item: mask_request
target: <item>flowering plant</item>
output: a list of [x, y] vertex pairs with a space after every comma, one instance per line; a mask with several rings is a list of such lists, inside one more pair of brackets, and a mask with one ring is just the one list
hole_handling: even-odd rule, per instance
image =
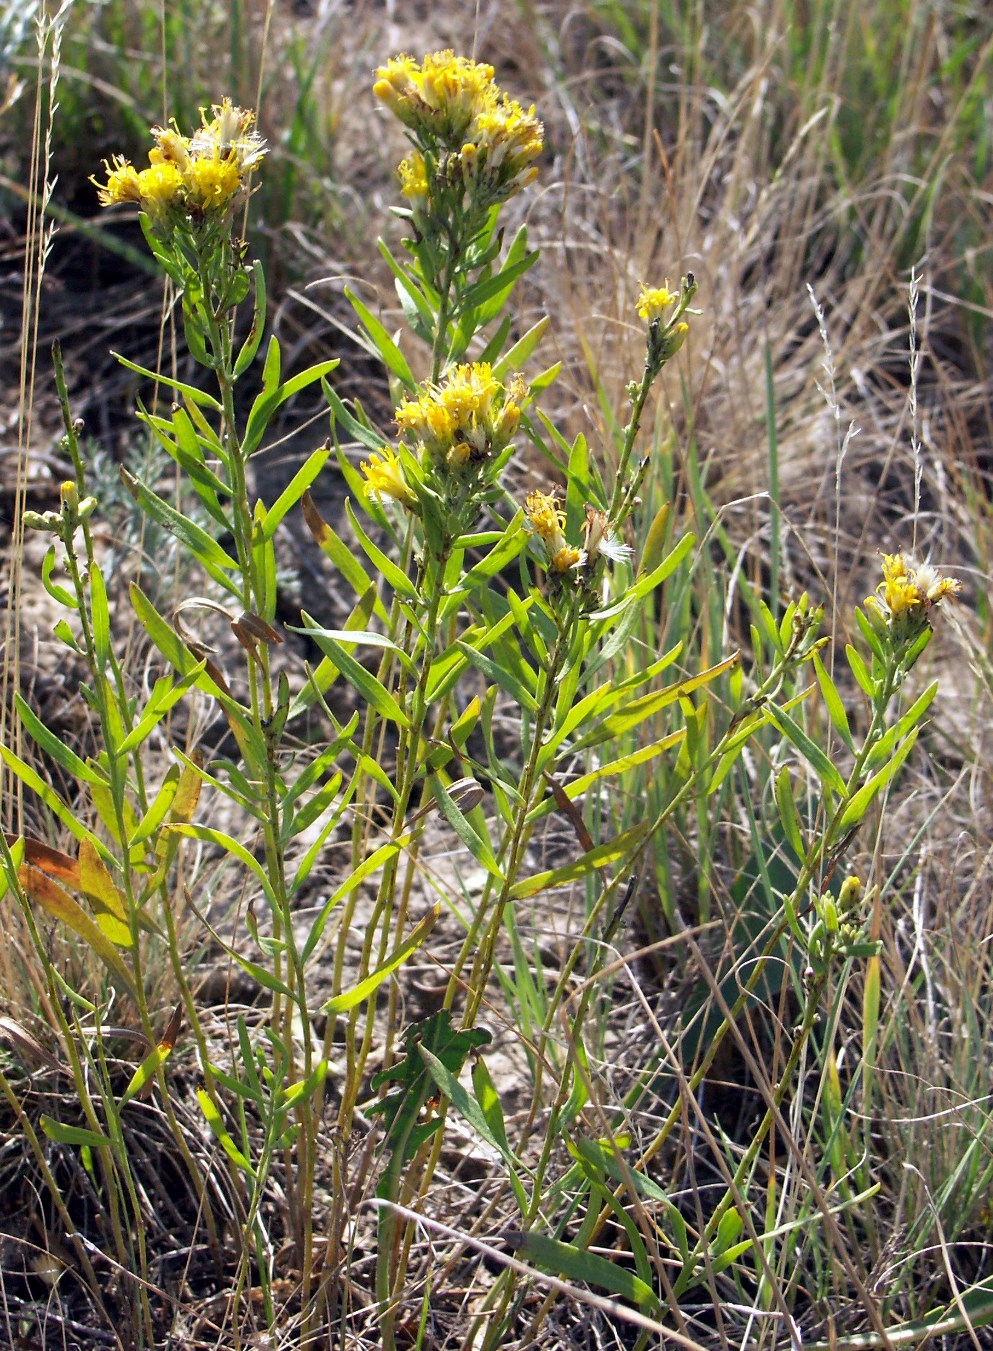
[[[339, 1302], [357, 1196], [378, 1209], [373, 1306], [382, 1346], [408, 1343], [402, 1323], [415, 1208], [432, 1192], [450, 1111], [460, 1114], [497, 1159], [519, 1218], [513, 1246], [531, 1268], [582, 1278], [638, 1305], [640, 1322], [661, 1317], [665, 1300], [642, 1233], [615, 1194], [654, 1205], [649, 1234], [673, 1254], [667, 1295], [678, 1297], [778, 1239], [778, 1230], [744, 1241], [737, 1206], [792, 1088], [840, 963], [876, 961], [879, 890], [850, 875], [832, 889], [855, 832], [909, 755], [936, 686], [894, 718], [893, 703], [955, 582], [900, 555], [883, 556], [883, 580], [856, 618], [866, 646], [848, 648], [849, 667], [872, 712], [860, 736], [823, 661], [822, 612], [803, 594], [778, 617], [756, 600], [752, 670], [723, 650], [698, 669], [676, 669], [683, 642], [657, 651], [657, 616], [691, 567], [696, 539], [673, 525], [670, 502], [640, 520], [652, 456], [641, 448], [643, 414], [661, 373], [690, 339], [696, 279], [643, 288], [631, 307], [639, 320], [644, 362], [608, 455], [564, 436], [535, 406], [556, 371], [524, 375], [549, 323], [545, 318], [511, 343], [506, 310], [516, 282], [535, 261], [523, 227], [506, 247], [498, 223], [503, 204], [536, 180], [543, 126], [495, 85], [492, 67], [444, 51], [380, 67], [373, 92], [403, 124], [412, 146], [399, 167], [404, 258], [383, 247], [410, 330], [397, 338], [352, 294], [360, 335], [394, 381], [393, 425], [384, 429], [333, 390], [330, 359], [284, 380], [279, 342], [271, 337], [247, 414], [234, 389], [254, 377], [266, 321], [264, 276], [233, 229], [266, 152], [251, 113], [222, 100], [192, 135], [154, 126], [147, 168], [113, 157], [97, 190], [103, 206], [137, 205], [150, 248], [181, 295], [189, 348], [217, 389], [166, 378], [176, 400], [168, 413], [139, 413], [184, 485], [174, 503], [154, 480], [124, 477], [142, 512], [173, 534], [200, 569], [201, 588], [168, 616], [134, 583], [130, 605], [163, 674], [137, 680], [114, 642], [107, 583], [91, 524], [100, 509], [60, 369], [56, 369], [72, 471], [55, 512], [25, 514], [24, 523], [52, 536], [42, 579], [65, 614], [57, 633], [88, 670], [87, 700], [99, 721], [100, 754], [85, 760], [19, 702], [22, 725], [76, 784], [72, 806], [10, 748], [1, 755], [74, 838], [72, 855], [22, 836], [0, 846], [5, 881], [20, 903], [44, 967], [88, 1125], [69, 1129], [48, 1121], [50, 1138], [99, 1152], [112, 1197], [116, 1269], [134, 1272], [134, 1322], [151, 1345], [154, 1274], [143, 1240], [141, 1200], [122, 1126], [133, 1103], [153, 1091], [199, 1198], [219, 1263], [224, 1244], [168, 1069], [186, 1025], [196, 1061], [195, 1100], [227, 1170], [223, 1214], [236, 1233], [235, 1344], [257, 1307], [271, 1332], [288, 1283], [304, 1339], [318, 1342]], [[664, 1066], [664, 1046], [632, 1087], [608, 1137], [591, 1140], [588, 1029], [627, 907], [653, 847], [672, 836], [679, 811], [712, 803], [752, 740], [772, 730], [817, 780], [819, 817], [800, 811], [789, 762], [775, 767], [776, 830], [795, 867], [742, 980], [720, 1005], [721, 1017], [639, 1159], [624, 1160], [626, 1121]], [[760, 1122], [693, 1231], [648, 1172], [771, 964], [789, 972], [801, 953], [798, 1024]], [[298, 507], [353, 603], [343, 628], [329, 630], [304, 610], [298, 627], [322, 654], [312, 668], [281, 655], [275, 534]], [[491, 1033], [479, 1023], [509, 956], [519, 983], [534, 1094], [524, 1137], [515, 1148], [485, 1061]], [[248, 466], [286, 400], [321, 381], [331, 430], [272, 503], [251, 498]], [[211, 1036], [188, 966], [205, 932], [258, 987], [263, 1013]], [[561, 888], [582, 889], [587, 910], [550, 993], [537, 954], [523, 955], [517, 913]], [[35, 921], [43, 912], [97, 955], [105, 986], [89, 995], [68, 988]], [[217, 854], [244, 876], [249, 895], [234, 939], [220, 936], [201, 904]], [[110, 1006], [124, 1001], [148, 1049], [121, 1090], [102, 1050]], [[480, 1301], [487, 1348], [505, 1344], [517, 1311], [518, 1265], [508, 1264]], [[398, 977], [417, 953], [440, 972], [433, 1013], [403, 1028]], [[666, 780], [665, 799], [618, 829], [609, 794], [649, 764]], [[167, 717], [178, 706], [222, 715], [234, 750], [174, 744]], [[803, 730], [797, 681], [810, 671], [841, 747], [846, 771]], [[334, 453], [351, 494], [344, 523], [324, 521], [307, 492]], [[435, 904], [424, 900], [429, 825], [461, 865]], [[629, 1239], [638, 1277], [589, 1251], [612, 1218]], [[227, 665], [182, 623], [193, 609], [232, 638]], [[150, 952], [170, 969], [179, 1000], [170, 1017], [158, 1005]], [[541, 867], [534, 857], [554, 813], [569, 843]], [[336, 831], [348, 855], [330, 884], [317, 866]], [[444, 902], [456, 935], [443, 958], [430, 948]], [[251, 294], [254, 321], [236, 351], [234, 313]], [[275, 1242], [269, 1221], [275, 1195], [285, 1199], [286, 1242]], [[85, 1272], [90, 1253], [64, 1207], [67, 1232]], [[537, 483], [518, 493], [507, 470], [514, 457]], [[321, 715], [321, 740], [296, 738], [296, 726]], [[95, 1029], [81, 1037], [75, 1011], [85, 1006]], [[291, 1251], [294, 1281], [276, 1274]]]

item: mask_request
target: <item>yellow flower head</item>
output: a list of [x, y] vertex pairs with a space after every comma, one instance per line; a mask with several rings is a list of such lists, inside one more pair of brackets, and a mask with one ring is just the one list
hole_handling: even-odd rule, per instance
[[423, 208], [428, 204], [430, 194], [424, 157], [415, 150], [399, 164], [397, 172], [401, 182], [401, 191], [408, 199], [414, 209]]
[[584, 560], [584, 555], [579, 549], [569, 544], [564, 535], [565, 514], [559, 507], [557, 498], [538, 490], [532, 490], [525, 499], [525, 512], [532, 530], [541, 540], [549, 571], [561, 574], [579, 566]]
[[208, 119], [206, 108], [201, 110], [201, 125], [189, 143], [194, 157], [230, 159], [235, 163], [243, 176], [254, 169], [267, 152], [264, 139], [254, 130], [255, 112], [232, 105], [230, 98], [225, 97], [221, 103], [212, 106], [212, 117]]
[[426, 55], [420, 65], [406, 54], [390, 60], [377, 70], [373, 91], [407, 127], [454, 150], [464, 138], [464, 133], [475, 115], [496, 97], [492, 66], [455, 55], [450, 49]]
[[531, 490], [525, 501], [525, 512], [534, 531], [546, 542], [557, 542], [565, 525], [565, 513], [559, 508], [557, 498], [537, 490]]
[[534, 105], [526, 113], [517, 102], [504, 95], [498, 100], [494, 100], [478, 113], [469, 129], [467, 141], [459, 153], [465, 181], [485, 184], [494, 199], [506, 199], [532, 182], [537, 175], [537, 168], [532, 164], [543, 148], [543, 125], [535, 115]]
[[150, 163], [172, 162], [184, 173], [188, 172], [190, 161], [190, 142], [188, 138], [181, 135], [174, 122], [168, 128], [155, 126], [150, 129], [157, 146], [149, 154]]
[[[500, 91], [493, 79], [493, 67], [444, 50], [426, 56], [421, 64], [405, 54], [392, 59], [377, 70], [374, 92], [413, 133], [418, 145], [427, 152], [432, 163], [445, 162], [445, 184], [460, 183], [486, 205], [508, 198], [532, 181], [538, 172], [533, 164], [543, 147], [543, 128], [532, 107], [526, 111]], [[411, 180], [400, 167], [405, 193]]]
[[111, 205], [124, 201], [138, 202], [160, 232], [176, 229], [186, 217], [195, 227], [202, 224], [205, 216], [215, 219], [230, 210], [237, 195], [244, 189], [247, 176], [265, 153], [265, 142], [253, 131], [254, 113], [233, 106], [228, 98], [212, 108], [212, 118], [201, 112], [202, 126], [191, 139], [181, 134], [174, 120], [165, 127], [151, 127], [154, 144], [149, 153], [149, 166], [139, 172], [119, 155], [105, 165], [109, 176], [105, 185], [94, 180], [101, 205]]
[[884, 555], [882, 561], [883, 580], [865, 603], [873, 606], [887, 624], [905, 633], [915, 630], [920, 631], [929, 621], [931, 611], [945, 596], [953, 598], [961, 591], [961, 584], [955, 579], [940, 576], [936, 569], [928, 563], [915, 565], [902, 554]]
[[416, 504], [417, 498], [407, 482], [399, 458], [393, 450], [385, 446], [380, 454], [373, 453], [368, 461], [362, 463], [360, 467], [367, 480], [365, 487], [366, 495], [381, 501], [388, 497], [410, 507]]
[[650, 323], [660, 319], [668, 308], [675, 302], [678, 297], [668, 289], [668, 284], [661, 287], [650, 287], [644, 284], [636, 302], [637, 312], [642, 319]]
[[583, 561], [583, 556], [581, 551], [573, 546], [566, 544], [549, 558], [549, 568], [552, 572], [564, 573], [579, 566]]
[[242, 178], [237, 164], [233, 159], [209, 158], [193, 158], [187, 180], [189, 202], [202, 210], [223, 213], [242, 187]]
[[94, 176], [89, 180], [97, 187], [99, 205], [108, 206], [125, 202], [140, 203], [141, 197], [138, 172], [130, 162], [120, 155], [115, 155], [111, 161], [104, 161], [104, 166], [107, 173], [107, 182], [101, 185]]
[[182, 202], [184, 190], [184, 176], [175, 164], [166, 161], [153, 164], [138, 174], [138, 184], [142, 209], [152, 218], [160, 218], [172, 208]]
[[405, 400], [397, 410], [396, 421], [401, 430], [422, 447], [427, 459], [436, 464], [445, 464], [451, 469], [461, 469], [470, 463], [479, 464], [502, 451], [510, 442], [519, 424], [520, 410], [514, 399], [523, 399], [528, 387], [517, 376], [505, 386], [493, 375], [489, 362], [461, 364], [450, 369], [439, 382], [425, 384], [418, 398]]

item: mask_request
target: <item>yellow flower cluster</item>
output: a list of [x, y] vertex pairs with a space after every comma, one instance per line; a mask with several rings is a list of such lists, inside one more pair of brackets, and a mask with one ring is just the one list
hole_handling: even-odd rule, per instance
[[512, 196], [537, 176], [534, 162], [543, 147], [543, 128], [532, 107], [526, 111], [494, 84], [492, 67], [446, 50], [427, 55], [420, 64], [406, 54], [392, 59], [377, 70], [374, 92], [413, 133], [419, 147], [399, 168], [402, 190], [418, 206], [424, 205], [429, 181], [423, 152], [434, 158], [447, 186], [458, 183], [468, 191], [478, 191], [490, 203]]
[[636, 303], [637, 312], [642, 319], [650, 323], [661, 318], [666, 310], [678, 299], [678, 295], [671, 292], [667, 285], [660, 287], [652, 287], [642, 284], [642, 288]]
[[381, 502], [387, 498], [397, 501], [408, 507], [416, 506], [417, 498], [407, 481], [398, 455], [390, 448], [384, 447], [381, 453], [373, 453], [368, 461], [362, 462], [360, 468], [366, 478], [365, 493]]
[[105, 184], [93, 179], [101, 206], [108, 206], [124, 202], [136, 202], [157, 226], [191, 217], [195, 222], [224, 216], [247, 185], [249, 176], [266, 152], [264, 140], [254, 131], [254, 113], [234, 106], [228, 98], [212, 107], [210, 119], [204, 109], [201, 115], [202, 125], [192, 137], [183, 136], [175, 125], [150, 129], [156, 145], [149, 151], [149, 167], [139, 170], [120, 155], [104, 162], [107, 176]]
[[902, 554], [884, 555], [882, 563], [883, 579], [872, 596], [868, 597], [866, 603], [873, 606], [883, 619], [892, 627], [921, 629], [928, 621], [931, 610], [945, 597], [954, 597], [961, 589], [961, 584], [955, 579], [941, 576], [931, 564], [914, 565]]
[[648, 368], [654, 378], [665, 364], [682, 346], [689, 331], [689, 325], [684, 318], [684, 314], [693, 313], [688, 307], [697, 287], [692, 273], [687, 273], [681, 280], [679, 288], [675, 293], [669, 288], [668, 279], [662, 287], [652, 287], [643, 283], [636, 302], [638, 316], [648, 324]]
[[565, 513], [559, 509], [557, 498], [534, 489], [526, 496], [525, 509], [532, 529], [541, 539], [550, 572], [565, 573], [579, 566], [585, 557], [580, 550], [568, 543], [564, 535]]
[[515, 434], [520, 420], [520, 402], [527, 394], [527, 385], [517, 376], [505, 385], [493, 375], [489, 362], [456, 365], [437, 384], [426, 383], [417, 399], [404, 401], [397, 410], [396, 419], [398, 426], [421, 451], [427, 464], [457, 470], [480, 465], [504, 449]]
[[421, 65], [404, 53], [377, 69], [373, 91], [405, 125], [415, 132], [427, 131], [440, 142], [458, 143], [463, 140], [474, 117], [496, 96], [493, 67], [445, 50], [426, 55]]

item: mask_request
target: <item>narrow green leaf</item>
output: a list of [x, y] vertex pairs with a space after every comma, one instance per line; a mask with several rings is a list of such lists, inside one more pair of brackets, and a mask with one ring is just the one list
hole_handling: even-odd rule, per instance
[[[563, 786], [563, 790], [569, 801], [574, 801], [585, 794], [593, 786], [600, 781], [627, 773], [648, 762], [681, 743], [686, 735], [685, 726], [647, 745], [600, 766]], [[529, 821], [545, 814], [555, 808], [555, 798], [547, 798], [528, 817]]]
[[919, 729], [915, 728], [898, 749], [892, 759], [867, 781], [853, 796], [844, 809], [838, 823], [838, 832], [843, 832], [861, 820], [874, 798], [891, 781], [906, 759], [917, 740]]
[[373, 590], [375, 599], [375, 611], [381, 619], [386, 620], [386, 612], [370, 578], [353, 552], [321, 517], [309, 493], [305, 493], [301, 499], [303, 512], [306, 522], [318, 545], [349, 584], [358, 596], [364, 596]]
[[484, 867], [487, 872], [499, 882], [504, 881], [503, 874], [488, 842], [475, 830], [438, 776], [434, 775], [430, 781], [431, 790], [441, 812], [474, 858]]
[[[525, 708], [534, 713], [538, 711], [538, 702], [514, 672], [507, 669], [466, 642], [459, 640], [456, 645], [470, 663], [483, 673], [488, 680], [499, 686]], [[526, 665], [521, 658], [521, 664]]]
[[110, 353], [125, 368], [143, 376], [154, 382], [177, 390], [193, 403], [209, 408], [221, 415], [224, 411], [221, 403], [207, 392], [136, 364], [117, 352]]
[[110, 613], [105, 582], [99, 565], [94, 561], [89, 568], [89, 576], [91, 627], [94, 651], [97, 668], [101, 671], [105, 671], [110, 654]]
[[[273, 389], [264, 389], [257, 397], [249, 414], [242, 440], [242, 454], [247, 457], [257, 449], [275, 411], [286, 401], [336, 368], [339, 363], [338, 358], [317, 363], [286, 382]], [[268, 370], [270, 360], [267, 356], [266, 369]]]
[[512, 373], [521, 369], [537, 347], [550, 325], [550, 318], [546, 315], [529, 329], [522, 336], [505, 354], [501, 359], [493, 364], [492, 373], [496, 379], [503, 381]]
[[379, 237], [377, 244], [380, 252], [393, 273], [397, 292], [412, 328], [417, 332], [417, 325], [412, 321], [411, 308], [423, 331], [418, 334], [423, 338], [432, 332], [437, 311], [433, 308], [418, 282], [403, 265], [395, 259], [384, 240]]
[[694, 536], [688, 534], [681, 537], [660, 564], [649, 573], [639, 576], [631, 587], [615, 602], [601, 610], [591, 613], [590, 620], [595, 622], [613, 617], [632, 604], [643, 599], [665, 581], [693, 548], [696, 542]]
[[823, 665], [819, 655], [815, 652], [813, 658], [815, 673], [818, 685], [832, 724], [849, 750], [853, 750], [853, 742], [847, 715], [837, 688]]
[[511, 1149], [507, 1138], [500, 1101], [482, 1058], [476, 1059], [472, 1072], [475, 1098], [463, 1087], [458, 1078], [433, 1052], [423, 1045], [418, 1045], [418, 1051], [439, 1089], [480, 1137], [502, 1156], [507, 1166], [507, 1175], [521, 1213], [525, 1214], [528, 1208], [526, 1193], [518, 1175], [518, 1169], [523, 1169], [524, 1165]]
[[140, 745], [162, 719], [185, 695], [199, 680], [206, 670], [206, 659], [195, 663], [177, 683], [165, 676], [157, 682], [149, 701], [139, 721], [118, 747], [118, 754], [125, 754]]
[[314, 620], [312, 625], [303, 627], [287, 625], [289, 631], [309, 635], [315, 638], [319, 635], [340, 643], [374, 647], [392, 652], [400, 663], [413, 675], [419, 674], [419, 668], [409, 655], [391, 639], [385, 635], [371, 630], [355, 628], [331, 629], [320, 626]]
[[535, 250], [507, 263], [501, 270], [491, 277], [477, 282], [463, 294], [463, 310], [476, 309], [480, 311], [477, 317], [478, 327], [488, 323], [503, 306], [517, 280], [534, 265], [539, 253]]
[[881, 639], [874, 626], [872, 621], [861, 607], [855, 607], [855, 616], [858, 626], [870, 649], [880, 663], [885, 663], [886, 658]]
[[382, 574], [391, 587], [400, 595], [412, 601], [418, 598], [417, 588], [413, 582], [399, 566], [374, 544], [356, 517], [350, 501], [346, 499], [346, 513], [361, 547], [369, 559]]
[[95, 1148], [109, 1147], [112, 1143], [109, 1137], [95, 1131], [82, 1127], [66, 1125], [43, 1113], [39, 1118], [39, 1124], [45, 1135], [56, 1143]]
[[349, 990], [329, 999], [324, 1006], [325, 1011], [331, 1015], [348, 1011], [369, 998], [371, 994], [421, 946], [440, 916], [442, 906], [438, 902], [408, 936], [389, 956], [386, 960], [367, 977]]
[[[71, 809], [54, 789], [43, 779], [33, 767], [16, 755], [0, 742], [0, 757], [7, 766], [25, 785], [31, 789], [77, 840], [88, 840], [107, 863], [114, 863], [114, 856], [103, 842], [80, 821], [78, 810]], [[90, 778], [92, 791], [105, 786], [105, 779]]]
[[227, 1129], [216, 1107], [203, 1087], [197, 1087], [196, 1092], [197, 1099], [208, 1125], [227, 1156], [250, 1177], [255, 1177], [255, 1171], [246, 1157], [238, 1148]]
[[[475, 1100], [488, 1133], [481, 1131], [483, 1138], [487, 1139], [509, 1160], [520, 1163], [509, 1146], [502, 1105], [499, 1094], [484, 1060], [479, 1056], [473, 1064], [471, 1074]], [[439, 1084], [460, 1110], [463, 1110], [444, 1086]], [[468, 1120], [472, 1119], [464, 1112]]]
[[302, 612], [307, 632], [325, 655], [337, 668], [359, 694], [385, 719], [403, 727], [409, 726], [409, 719], [393, 695], [381, 685], [377, 678], [347, 651], [345, 645], [330, 635], [330, 631], [323, 630], [306, 612]]
[[272, 505], [266, 511], [262, 530], [263, 536], [267, 541], [272, 539], [279, 525], [290, 510], [298, 503], [319, 475], [332, 451], [330, 445], [326, 445], [314, 451], [296, 473], [287, 486]]
[[340, 424], [354, 441], [377, 453], [382, 451], [385, 438], [352, 414], [330, 384], [324, 380], [322, 386], [329, 403], [335, 428]]
[[240, 596], [240, 590], [236, 581], [226, 576], [225, 570], [238, 572], [239, 564], [203, 528], [174, 508], [131, 474], [122, 466], [120, 471], [122, 479], [131, 494], [143, 509], [193, 553], [213, 578], [231, 593]]
[[573, 750], [590, 748], [641, 725], [646, 719], [706, 685], [736, 665], [739, 659], [737, 653], [731, 656], [695, 676], [663, 689], [628, 702], [622, 712], [612, 714], [603, 719], [586, 734], [575, 741]]
[[233, 374], [236, 380], [247, 370], [255, 358], [264, 333], [266, 319], [267, 301], [264, 269], [260, 260], [256, 259], [253, 264], [254, 303], [252, 325], [235, 362]]
[[310, 958], [322, 937], [329, 917], [334, 908], [372, 873], [376, 871], [401, 850], [403, 841], [395, 841], [381, 846], [349, 873], [345, 879], [325, 903], [312, 926], [303, 949], [301, 959], [304, 963]]
[[549, 888], [559, 886], [587, 876], [596, 870], [616, 861], [629, 856], [640, 846], [652, 823], [646, 821], [630, 828], [614, 838], [595, 847], [570, 864], [527, 877], [516, 882], [510, 889], [510, 896], [515, 899], [523, 899]]
[[81, 759], [75, 752], [44, 725], [20, 694], [15, 692], [15, 705], [22, 725], [38, 746], [81, 782], [107, 784], [107, 775], [95, 764]]
[[806, 856], [806, 849], [803, 838], [802, 824], [794, 798], [790, 776], [789, 767], [784, 765], [775, 781], [775, 796], [785, 834], [797, 857], [802, 861]]
[[262, 888], [267, 901], [275, 912], [278, 908], [271, 883], [262, 864], [247, 847], [234, 837], [218, 829], [194, 822], [174, 822], [169, 825], [169, 830], [181, 836], [197, 839], [215, 845], [231, 856], [239, 860], [253, 875]]
[[373, 349], [380, 357], [388, 369], [403, 385], [409, 391], [415, 391], [416, 382], [402, 353], [381, 322], [375, 317], [350, 288], [345, 287], [345, 295], [355, 310], [371, 341]]
[[[51, 545], [47, 551], [43, 560], [41, 575], [43, 585], [47, 593], [59, 604], [68, 609], [75, 611], [79, 608], [76, 596], [66, 589], [52, 580], [53, 574], [57, 562], [55, 546]], [[73, 637], [72, 646], [78, 651], [78, 646]]]
[[580, 1281], [627, 1300], [640, 1308], [656, 1312], [661, 1306], [655, 1291], [635, 1274], [621, 1266], [587, 1251], [582, 1251], [564, 1242], [531, 1232], [524, 1232], [507, 1237], [520, 1256], [531, 1262], [540, 1269], [572, 1281]]
[[781, 708], [771, 703], [767, 707], [768, 715], [782, 733], [801, 753], [818, 775], [823, 785], [843, 797], [846, 791], [846, 785], [840, 773], [824, 751], [812, 740], [794, 719]]
[[168, 1060], [172, 1052], [173, 1047], [165, 1045], [156, 1045], [139, 1066], [130, 1080], [120, 1101], [119, 1108], [123, 1109], [145, 1086]]

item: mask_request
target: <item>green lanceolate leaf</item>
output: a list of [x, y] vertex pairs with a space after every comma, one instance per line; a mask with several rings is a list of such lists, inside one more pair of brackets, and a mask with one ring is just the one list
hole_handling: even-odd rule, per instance
[[648, 718], [716, 679], [720, 675], [734, 668], [739, 659], [736, 653], [699, 674], [666, 688], [628, 702], [623, 711], [609, 715], [574, 743], [573, 749], [577, 750], [592, 747], [640, 725]]
[[227, 1156], [250, 1177], [255, 1177], [255, 1171], [247, 1158], [237, 1146], [226, 1127], [218, 1110], [205, 1089], [199, 1086], [196, 1091], [197, 1099], [208, 1125]]
[[889, 762], [855, 793], [844, 809], [838, 823], [838, 832], [845, 831], [862, 819], [871, 803], [881, 790], [890, 783], [906, 759], [916, 742], [919, 729], [915, 728], [901, 745]]
[[305, 631], [311, 636], [321, 650], [366, 702], [374, 708], [385, 719], [403, 727], [409, 726], [409, 719], [392, 694], [380, 684], [374, 673], [368, 670], [352, 655], [338, 638], [330, 636], [332, 631], [324, 629], [304, 611], [302, 615], [305, 622]]
[[425, 1129], [415, 1130], [423, 1105], [433, 1093], [434, 1080], [420, 1051], [424, 1047], [455, 1077], [459, 1074], [470, 1052], [489, 1043], [492, 1037], [483, 1029], [457, 1029], [453, 1027], [451, 1011], [444, 1008], [422, 1022], [410, 1025], [405, 1031], [405, 1055], [388, 1069], [373, 1076], [372, 1085], [376, 1090], [392, 1085], [386, 1096], [368, 1110], [383, 1117], [387, 1132], [386, 1145], [391, 1150], [401, 1149], [406, 1157], [410, 1157], [409, 1149], [417, 1147], [422, 1140], [441, 1124], [440, 1119], [423, 1123]]
[[493, 364], [492, 371], [495, 378], [502, 381], [513, 372], [520, 370], [533, 353], [547, 331], [551, 321], [548, 316], [545, 316], [534, 325], [497, 361]]
[[849, 751], [853, 749], [853, 741], [847, 715], [837, 688], [824, 667], [819, 655], [815, 652], [813, 658], [814, 669], [818, 685], [832, 724]]
[[425, 1045], [419, 1045], [418, 1050], [437, 1086], [479, 1136], [503, 1157], [508, 1169], [508, 1179], [522, 1214], [527, 1212], [527, 1197], [517, 1172], [525, 1167], [511, 1149], [507, 1137], [500, 1100], [484, 1062], [478, 1057], [472, 1069], [472, 1076], [475, 1096], [469, 1093], [454, 1074]]
[[345, 294], [359, 318], [370, 340], [368, 344], [362, 344], [372, 353], [379, 356], [387, 368], [401, 383], [410, 392], [416, 390], [416, 382], [407, 362], [395, 341], [391, 338], [382, 324], [358, 298], [350, 288], [346, 287]]
[[459, 650], [473, 666], [480, 670], [487, 680], [499, 686], [524, 707], [535, 714], [538, 710], [538, 703], [520, 677], [520, 666], [528, 666], [521, 657], [516, 671], [505, 667], [473, 646], [461, 640], [456, 645]]
[[209, 393], [136, 364], [118, 353], [111, 353], [125, 368], [143, 376], [154, 382], [177, 390], [192, 402], [200, 406], [208, 408], [219, 414], [223, 414], [223, 405]]
[[[267, 386], [265, 373], [263, 390], [257, 397], [249, 414], [242, 442], [241, 452], [246, 457], [252, 454], [259, 446], [274, 413], [283, 403], [336, 368], [339, 363], [338, 358], [317, 363], [286, 382], [273, 387]], [[270, 342], [270, 354], [266, 362], [266, 372], [268, 372], [275, 339]]]
[[108, 781], [107, 776], [96, 764], [83, 760], [43, 724], [20, 694], [15, 693], [15, 704], [22, 725], [38, 746], [80, 781], [105, 785]]
[[[44, 589], [57, 603], [70, 610], [78, 610], [79, 606], [76, 596], [60, 585], [52, 580], [57, 560], [55, 545], [51, 545], [47, 551], [42, 564], [41, 576]], [[71, 644], [78, 652], [78, 646], [73, 636]]]
[[231, 594], [240, 597], [240, 588], [236, 579], [228, 576], [228, 572], [238, 572], [239, 565], [208, 532], [173, 507], [130, 473], [122, 466], [120, 471], [122, 480], [139, 505], [155, 520], [171, 533], [192, 552], [212, 578]]
[[431, 790], [442, 814], [452, 827], [470, 853], [485, 869], [493, 877], [499, 882], [503, 881], [503, 874], [489, 844], [471, 824], [438, 776], [434, 775], [430, 781]]
[[801, 753], [818, 775], [823, 785], [841, 796], [845, 796], [846, 788], [845, 783], [839, 771], [826, 754], [806, 733], [799, 724], [783, 708], [770, 703], [767, 707], [768, 715], [782, 733]]
[[255, 260], [252, 269], [254, 292], [254, 302], [252, 324], [236, 360], [233, 372], [234, 378], [238, 379], [249, 367], [257, 354], [265, 329], [267, 301], [264, 269], [260, 260]]
[[403, 843], [396, 841], [382, 846], [351, 871], [342, 883], [325, 903], [312, 926], [302, 952], [302, 961], [306, 963], [322, 938], [329, 917], [334, 908], [352, 892], [365, 878], [379, 869], [401, 849]]
[[[321, 517], [309, 493], [305, 493], [300, 501], [305, 520], [318, 545], [357, 595], [362, 596], [374, 589], [372, 581], [353, 552]], [[376, 612], [384, 622], [387, 614], [377, 593], [375, 594]]]
[[346, 500], [346, 512], [359, 544], [369, 559], [390, 585], [399, 595], [415, 601], [418, 597], [417, 587], [405, 572], [374, 544], [356, 517], [350, 501]]
[[288, 512], [300, 501], [321, 472], [331, 452], [330, 444], [326, 444], [313, 452], [293, 477], [290, 482], [272, 505], [266, 509], [262, 527], [263, 539], [272, 540], [276, 530]]
[[384, 438], [365, 422], [351, 413], [329, 383], [325, 381], [321, 383], [332, 412], [332, 424], [336, 434], [338, 425], [342, 426], [350, 437], [356, 442], [374, 452], [383, 451]]
[[786, 836], [798, 858], [802, 860], [806, 857], [806, 848], [803, 838], [803, 828], [793, 793], [788, 766], [784, 766], [777, 777], [775, 784], [775, 794], [781, 820]]
[[93, 1130], [81, 1127], [66, 1125], [42, 1113], [38, 1122], [46, 1136], [57, 1143], [94, 1148], [108, 1147], [112, 1144], [110, 1138]]
[[640, 1308], [655, 1311], [662, 1307], [655, 1291], [640, 1278], [620, 1265], [556, 1239], [530, 1232], [524, 1232], [505, 1236], [518, 1255], [546, 1272], [574, 1281], [579, 1281], [627, 1300]]
[[404, 941], [368, 976], [350, 989], [328, 1000], [323, 1007], [328, 1014], [338, 1014], [347, 1011], [368, 999], [382, 983], [398, 969], [423, 943], [440, 916], [442, 906], [438, 902]]
[[594, 871], [629, 855], [640, 845], [650, 828], [650, 822], [642, 822], [608, 841], [588, 851], [572, 863], [521, 879], [510, 888], [510, 896], [514, 899], [526, 898], [550, 887], [560, 886], [584, 877]]

